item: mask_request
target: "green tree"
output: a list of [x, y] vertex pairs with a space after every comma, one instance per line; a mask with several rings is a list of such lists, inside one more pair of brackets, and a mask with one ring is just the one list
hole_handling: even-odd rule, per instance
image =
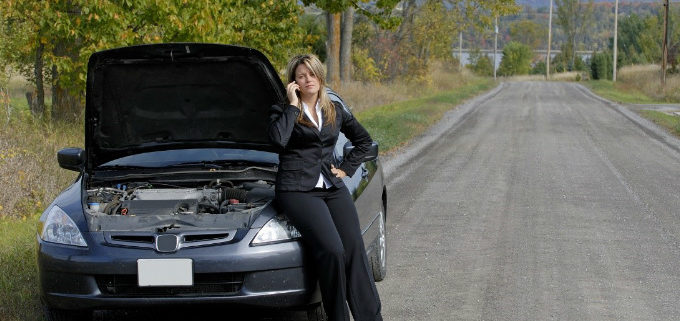
[[357, 9], [360, 13], [370, 17], [384, 26], [391, 26], [398, 24], [399, 20], [390, 17], [392, 10], [400, 0], [381, 0], [371, 4], [372, 11], [360, 5], [360, 2], [367, 3], [372, 2], [369, 0], [301, 0], [306, 5], [314, 4], [326, 12], [327, 26], [327, 57], [326, 61], [327, 71], [327, 77], [330, 83], [335, 84], [339, 84], [342, 70], [343, 81], [349, 81], [351, 58], [352, 32], [354, 20], [354, 10]]
[[607, 79], [611, 80], [613, 76], [612, 52], [599, 52], [594, 54], [591, 60], [590, 68], [591, 70], [591, 78], [595, 80], [602, 79]]
[[300, 20], [300, 25], [303, 30], [305, 35], [304, 42], [310, 46], [313, 53], [319, 57], [321, 61], [326, 61], [326, 47], [325, 40], [327, 39], [327, 35], [322, 15], [304, 14]]
[[470, 54], [469, 60], [470, 64], [466, 66], [472, 70], [475, 74], [483, 76], [493, 76], [493, 65], [491, 59], [488, 55], [484, 54], [476, 47]]
[[529, 73], [532, 75], [546, 75], [546, 61], [542, 59], [537, 61], [536, 61]]
[[592, 23], [593, 11], [593, 0], [589, 0], [587, 4], [582, 3], [582, 0], [556, 0], [557, 12], [557, 19], [556, 23], [561, 27], [566, 37], [566, 41], [563, 47], [563, 52], [566, 56], [568, 62], [567, 71], [575, 70], [577, 42], [586, 35], [586, 32]]
[[487, 29], [492, 26], [496, 16], [501, 16], [515, 13], [520, 9], [513, 1], [505, 0], [478, 1], [468, 0], [428, 0], [422, 1], [411, 0], [402, 2], [402, 22], [395, 36], [394, 46], [396, 51], [403, 57], [408, 57], [408, 61], [399, 66], [404, 66], [396, 73], [406, 75], [410, 78], [422, 80], [427, 73], [431, 59], [448, 59], [452, 54], [453, 43], [458, 41], [458, 32], [469, 27], [480, 30]]
[[530, 65], [532, 54], [531, 49], [526, 45], [518, 42], [512, 41], [503, 47], [503, 56], [498, 71], [499, 75], [503, 76], [507, 76], [528, 74], [531, 66]]
[[643, 50], [643, 41], [647, 40], [642, 37], [647, 30], [645, 22], [641, 17], [635, 14], [630, 14], [632, 15], [622, 18], [619, 23], [618, 38], [618, 53], [617, 57], [621, 57], [619, 62], [623, 65], [632, 64], [641, 64], [653, 61], [652, 57], [647, 57]]
[[[176, 0], [161, 1], [151, 0], [102, 0], [98, 1], [84, 0], [54, 1], [30, 0], [5, 0], [5, 5], [1, 12], [3, 21], [11, 25], [4, 32], [18, 29], [28, 31], [22, 35], [4, 34], [15, 39], [8, 45], [17, 51], [9, 59], [24, 71], [30, 70], [35, 75], [32, 79], [40, 93], [41, 84], [47, 75], [52, 77], [52, 118], [69, 118], [80, 113], [82, 108], [87, 59], [95, 51], [134, 44], [183, 41], [227, 43], [254, 47], [264, 52], [276, 66], [282, 66], [290, 55], [304, 45], [303, 32], [297, 22], [302, 9], [295, 0], [278, 1], [270, 0], [224, 0], [202, 1]], [[31, 57], [33, 64], [21, 57]], [[42, 68], [41, 62], [49, 68]]]
[[526, 45], [533, 49], [539, 48], [547, 37], [547, 32], [546, 28], [533, 21], [529, 20], [519, 20], [511, 23], [510, 28], [510, 38], [513, 40]]

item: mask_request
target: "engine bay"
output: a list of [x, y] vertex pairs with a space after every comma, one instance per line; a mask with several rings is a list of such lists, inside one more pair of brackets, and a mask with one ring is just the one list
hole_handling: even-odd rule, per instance
[[177, 227], [181, 226], [203, 228], [233, 228], [246, 227], [254, 215], [274, 198], [274, 184], [263, 180], [235, 182], [217, 179], [209, 182], [192, 182], [172, 183], [143, 181], [104, 183], [99, 186], [93, 186], [87, 189], [86, 204], [91, 230], [134, 230], [148, 228]]

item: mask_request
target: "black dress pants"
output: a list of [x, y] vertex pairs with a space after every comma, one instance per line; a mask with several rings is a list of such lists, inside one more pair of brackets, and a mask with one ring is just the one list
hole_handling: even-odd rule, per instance
[[316, 265], [324, 308], [330, 321], [349, 321], [349, 313], [346, 301], [356, 321], [370, 321], [383, 320], [380, 313], [381, 305], [372, 275], [369, 271], [369, 266], [362, 238], [357, 212], [352, 199], [346, 187], [338, 188], [332, 187], [328, 189], [314, 189], [308, 192], [287, 192], [277, 191], [276, 197], [277, 203], [301, 234], [307, 250], [310, 251]]

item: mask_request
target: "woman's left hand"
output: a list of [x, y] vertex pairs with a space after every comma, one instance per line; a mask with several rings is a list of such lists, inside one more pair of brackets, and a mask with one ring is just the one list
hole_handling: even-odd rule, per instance
[[343, 170], [335, 168], [333, 164], [331, 164], [331, 171], [335, 176], [339, 178], [343, 178], [343, 177], [347, 176], [345, 172]]

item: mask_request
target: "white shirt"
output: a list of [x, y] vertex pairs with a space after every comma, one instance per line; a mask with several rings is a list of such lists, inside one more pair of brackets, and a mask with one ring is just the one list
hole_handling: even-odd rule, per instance
[[[316, 113], [318, 121], [318, 125], [312, 116], [308, 105], [302, 102], [303, 110], [306, 115], [317, 128], [320, 132], [323, 124], [322, 112], [317, 99], [317, 101], [315, 108]], [[325, 178], [321, 172], [319, 178], [315, 187], [316, 188], [324, 188], [328, 187], [332, 185], [329, 180]]]

